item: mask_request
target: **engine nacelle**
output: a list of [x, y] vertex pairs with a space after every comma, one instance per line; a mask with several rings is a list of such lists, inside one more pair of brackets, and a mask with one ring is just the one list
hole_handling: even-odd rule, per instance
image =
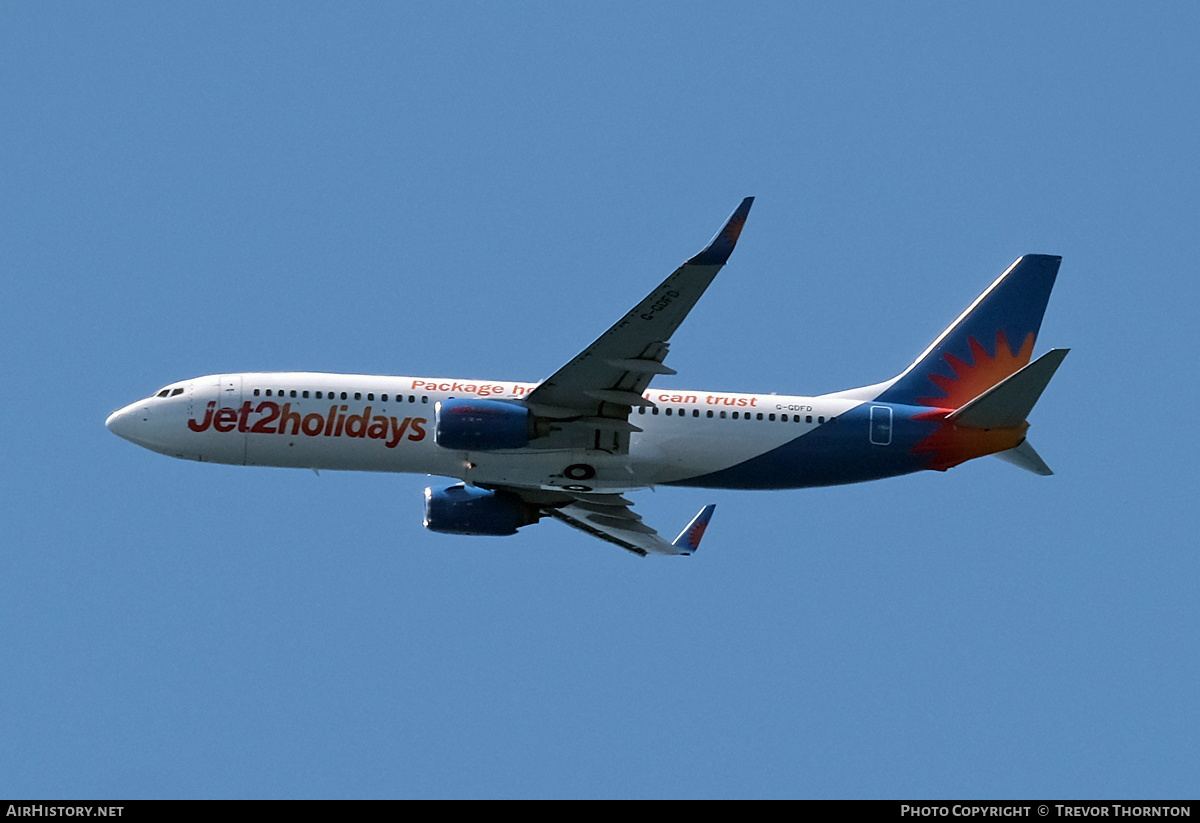
[[531, 439], [532, 419], [528, 408], [512, 402], [476, 399], [448, 399], [438, 403], [435, 408], [434, 436], [438, 446], [458, 451], [485, 451], [524, 448]]
[[468, 487], [461, 483], [449, 486], [425, 488], [424, 526], [432, 531], [453, 534], [502, 536], [515, 534], [518, 528], [537, 522], [540, 516], [538, 510], [511, 493]]

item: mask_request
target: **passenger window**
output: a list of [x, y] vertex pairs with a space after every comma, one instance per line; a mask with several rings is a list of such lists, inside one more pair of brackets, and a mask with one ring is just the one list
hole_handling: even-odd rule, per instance
[[386, 393], [381, 395], [381, 402], [387, 402], [388, 400], [388, 393], [387, 395]]
[[763, 414], [761, 413], [757, 413], [757, 420], [761, 421], [762, 419], [763, 421]]
[[340, 397], [343, 401], [347, 399], [347, 392], [342, 391]]
[[822, 425], [825, 421], [825, 420], [824, 416], [818, 416], [818, 423], [822, 423]]
[[295, 390], [291, 390], [290, 393], [290, 397], [295, 398], [297, 397], [297, 391]]
[[708, 410], [706, 414], [707, 419], [708, 418], [713, 418], [714, 415], [712, 410]]
[[272, 391], [271, 389], [267, 389], [265, 392], [266, 396], [268, 396], [268, 397], [272, 396]]
[[739, 412], [733, 412], [732, 415], [732, 419], [739, 419]]
[[658, 415], [659, 413], [659, 408], [657, 407], [653, 407], [652, 410], [652, 414], [654, 415]]
[[726, 419], [727, 415], [727, 411], [721, 411], [720, 414], [720, 418], [722, 419]]
[[254, 389], [253, 394], [255, 397], [260, 396], [260, 389]]
[[812, 423], [813, 419], [812, 415], [807, 415], [805, 419], [807, 423]]
[[774, 421], [776, 416], [774, 415], [776, 414], [769, 414], [768, 416], [768, 420], [770, 421]]

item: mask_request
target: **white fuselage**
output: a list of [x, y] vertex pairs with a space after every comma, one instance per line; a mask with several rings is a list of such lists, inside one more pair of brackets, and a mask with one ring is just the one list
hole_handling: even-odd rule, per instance
[[[145, 447], [174, 457], [229, 464], [430, 474], [458, 478], [474, 484], [549, 489], [624, 491], [662, 483], [678, 483], [734, 466], [792, 441], [862, 402], [838, 396], [812, 397], [653, 389], [643, 395], [655, 405], [634, 410], [628, 421], [641, 431], [631, 434], [628, 455], [581, 448], [547, 449], [543, 446], [490, 452], [451, 451], [436, 444], [433, 431], [436, 403], [453, 398], [520, 400], [536, 387], [532, 383], [297, 372], [212, 375], [179, 382], [114, 413], [107, 423], [113, 431]], [[594, 477], [569, 476], [568, 467], [581, 463], [594, 468]]]

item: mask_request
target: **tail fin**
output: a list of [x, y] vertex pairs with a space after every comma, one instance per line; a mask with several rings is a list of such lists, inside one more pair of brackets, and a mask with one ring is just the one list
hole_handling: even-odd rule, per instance
[[1024, 255], [1016, 261], [948, 328], [900, 375], [888, 383], [875, 399], [882, 402], [959, 409], [1029, 364], [1035, 341], [1062, 257], [1049, 255]]

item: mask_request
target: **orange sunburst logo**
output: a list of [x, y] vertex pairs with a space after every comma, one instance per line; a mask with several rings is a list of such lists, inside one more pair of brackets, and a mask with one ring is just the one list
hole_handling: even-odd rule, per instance
[[928, 378], [945, 393], [944, 397], [917, 397], [918, 404], [942, 408], [957, 409], [1025, 366], [1030, 362], [1036, 336], [1029, 332], [1016, 354], [1012, 350], [1003, 331], [997, 332], [993, 355], [989, 355], [983, 345], [973, 336], [968, 340], [973, 362], [969, 364], [952, 354], [946, 353], [944, 358], [954, 372], [953, 378], [931, 373]]
[[968, 363], [952, 354], [946, 353], [943, 357], [954, 373], [953, 377], [930, 373], [929, 377], [945, 394], [941, 397], [919, 397], [916, 402], [933, 408], [929, 411], [915, 415], [914, 419], [936, 421], [939, 427], [912, 448], [913, 454], [930, 454], [930, 461], [926, 468], [944, 471], [967, 460], [1016, 447], [1023, 440], [1028, 424], [1013, 428], [984, 430], [958, 426], [946, 417], [951, 411], [959, 408], [1030, 363], [1035, 335], [1029, 333], [1015, 354], [1002, 330], [997, 332], [994, 353], [990, 355], [973, 335], [969, 340], [972, 362]]

